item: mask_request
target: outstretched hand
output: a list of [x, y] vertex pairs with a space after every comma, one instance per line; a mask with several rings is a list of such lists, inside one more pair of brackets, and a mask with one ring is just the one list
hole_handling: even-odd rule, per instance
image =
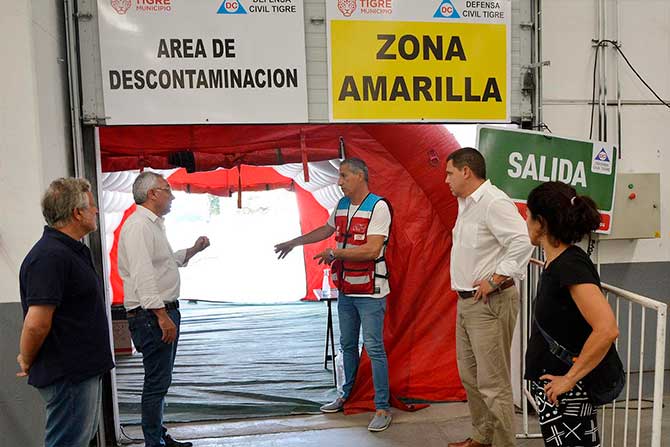
[[278, 253], [278, 259], [282, 259], [286, 257], [295, 247], [295, 244], [291, 241], [287, 241], [275, 245], [274, 248], [275, 253]]

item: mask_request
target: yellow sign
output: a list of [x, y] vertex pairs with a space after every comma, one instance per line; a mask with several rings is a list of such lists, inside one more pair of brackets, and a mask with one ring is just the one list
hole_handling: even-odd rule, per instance
[[367, 121], [507, 121], [509, 107], [507, 30], [505, 24], [457, 23], [334, 20], [330, 22], [331, 104], [331, 120], [336, 121], [358, 120]]

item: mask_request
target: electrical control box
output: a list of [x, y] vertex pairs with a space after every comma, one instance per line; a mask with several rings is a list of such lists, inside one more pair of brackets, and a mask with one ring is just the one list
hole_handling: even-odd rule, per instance
[[657, 238], [661, 237], [660, 202], [660, 174], [656, 173], [639, 174], [635, 173], [617, 173], [612, 231], [610, 235], [599, 235], [600, 240]]

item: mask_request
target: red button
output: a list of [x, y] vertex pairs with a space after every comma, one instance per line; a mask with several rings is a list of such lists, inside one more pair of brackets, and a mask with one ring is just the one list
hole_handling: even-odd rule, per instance
[[636, 197], [636, 193], [632, 192], [634, 193], [630, 193], [628, 197], [630, 200], [634, 200]]

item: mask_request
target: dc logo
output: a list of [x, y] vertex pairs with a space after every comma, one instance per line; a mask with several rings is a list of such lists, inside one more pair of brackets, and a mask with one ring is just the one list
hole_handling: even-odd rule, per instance
[[245, 9], [241, 3], [237, 0], [224, 0], [218, 9], [217, 14], [245, 14], [247, 13]]
[[439, 6], [435, 12], [433, 18], [451, 18], [455, 19], [460, 17], [456, 9], [453, 5], [451, 0], [442, 0]]

